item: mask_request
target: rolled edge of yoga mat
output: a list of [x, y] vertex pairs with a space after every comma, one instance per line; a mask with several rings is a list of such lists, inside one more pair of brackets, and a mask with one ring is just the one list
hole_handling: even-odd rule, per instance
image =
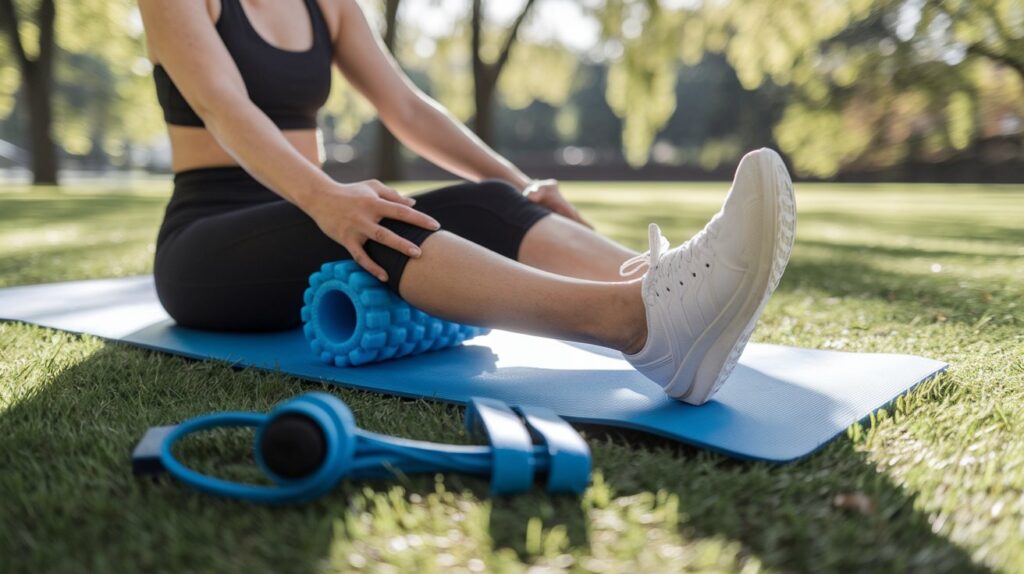
[[304, 293], [304, 305], [301, 311], [305, 335], [315, 353], [326, 363], [341, 367], [356, 366], [456, 346], [468, 339], [488, 333], [489, 329], [455, 323], [437, 318], [411, 306], [351, 260], [326, 263], [309, 278], [310, 285]]

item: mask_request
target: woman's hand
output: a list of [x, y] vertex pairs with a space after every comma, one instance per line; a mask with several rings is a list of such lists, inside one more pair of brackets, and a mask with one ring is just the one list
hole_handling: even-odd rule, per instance
[[593, 225], [583, 218], [575, 207], [561, 195], [558, 181], [554, 179], [547, 179], [543, 180], [535, 180], [526, 187], [523, 192], [529, 200], [548, 208], [552, 211], [592, 229]]
[[356, 263], [384, 283], [388, 278], [386, 272], [367, 255], [364, 247], [365, 241], [372, 240], [414, 258], [421, 256], [421, 248], [379, 224], [385, 218], [401, 221], [433, 231], [440, 228], [440, 224], [433, 218], [411, 208], [416, 203], [414, 199], [404, 197], [376, 179], [348, 184], [332, 184], [314, 195], [305, 209], [326, 235], [347, 249]]

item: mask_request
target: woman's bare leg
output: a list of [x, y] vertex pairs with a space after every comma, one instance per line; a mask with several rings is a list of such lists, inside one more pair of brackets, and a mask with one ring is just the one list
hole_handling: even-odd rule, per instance
[[646, 339], [646, 316], [638, 281], [602, 282], [569, 277], [534, 268], [509, 259], [447, 232], [437, 232], [421, 244], [422, 256], [408, 262], [401, 280], [400, 295], [415, 306], [427, 312], [449, 320], [602, 345], [629, 353], [641, 349]]
[[530, 228], [524, 237], [519, 250], [518, 260], [526, 265], [565, 276], [598, 281], [621, 281], [625, 279], [619, 275], [619, 266], [637, 253], [575, 222], [557, 214], [553, 214], [542, 219]]

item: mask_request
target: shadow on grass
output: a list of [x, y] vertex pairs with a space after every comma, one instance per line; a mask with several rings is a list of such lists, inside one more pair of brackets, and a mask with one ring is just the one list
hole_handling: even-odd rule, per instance
[[969, 552], [933, 531], [927, 515], [915, 509], [916, 495], [896, 484], [855, 448], [851, 440], [843, 435], [816, 453], [800, 461], [781, 465], [741, 461], [638, 433], [616, 429], [589, 435], [590, 440], [603, 435], [619, 449], [634, 453], [636, 459], [630, 472], [606, 480], [617, 496], [662, 490], [678, 497], [681, 516], [679, 530], [687, 539], [721, 538], [740, 543], [742, 556], [756, 557], [763, 566], [773, 570], [807, 572], [986, 572], [990, 570], [972, 562]]
[[[404, 497], [426, 499], [438, 491], [433, 476], [400, 477], [394, 481], [345, 483], [325, 498], [306, 505], [269, 508], [199, 494], [173, 482], [133, 478], [128, 453], [146, 428], [215, 410], [267, 410], [277, 402], [317, 387], [342, 396], [353, 408], [361, 426], [388, 432], [388, 412], [409, 412], [410, 401], [300, 382], [279, 375], [230, 370], [216, 363], [189, 361], [111, 344], [59, 374], [0, 414], [0, 459], [7, 461], [0, 475], [0, 521], [6, 531], [0, 554], [11, 558], [11, 571], [113, 570], [240, 571], [319, 571], [328, 563], [347, 565], [336, 546], [369, 511], [373, 520], [403, 522], [392, 506], [356, 507], [352, 502], [370, 489], [385, 502], [396, 482], [405, 488]], [[681, 518], [677, 528], [685, 541], [719, 537], [741, 544], [743, 554], [756, 557], [769, 568], [803, 571], [977, 571], [965, 551], [932, 531], [926, 516], [915, 510], [914, 495], [900, 488], [843, 439], [803, 462], [782, 466], [740, 462], [636, 433], [590, 429], [587, 436], [595, 454], [595, 464], [615, 497], [662, 491], [678, 496]], [[565, 531], [565, 551], [588, 555], [594, 519], [577, 497], [548, 497], [538, 488], [528, 495], [493, 499], [483, 527], [497, 549], [508, 548], [529, 561], [528, 532], [531, 519], [539, 517], [545, 529], [560, 528]], [[187, 443], [181, 456], [202, 471], [241, 480], [255, 477], [250, 458], [251, 433], [218, 433]], [[432, 406], [445, 425], [424, 425], [424, 439], [456, 441], [461, 410], [450, 406]], [[447, 492], [469, 492], [474, 498], [488, 499], [486, 480], [447, 474], [441, 482]], [[833, 497], [845, 493], [863, 493], [875, 505], [872, 513], [834, 507]], [[381, 543], [403, 532], [385, 527], [373, 539]], [[444, 533], [452, 516], [442, 514], [433, 527]]]
[[[234, 408], [246, 409], [262, 400], [224, 388], [190, 397], [175, 385], [174, 370], [193, 370], [194, 364], [161, 355], [109, 345], [79, 363], [60, 372], [31, 395], [0, 413], [0, 459], [5, 461], [0, 477], [0, 522], [6, 531], [0, 552], [11, 571], [143, 571], [294, 570], [298, 558], [309, 555], [305, 570], [315, 570], [314, 557], [322, 557], [331, 534], [330, 514], [310, 507], [293, 512], [252, 507], [202, 496], [155, 481], [134, 479], [130, 470], [129, 452], [147, 427], [169, 423], [218, 407], [235, 398]], [[202, 454], [212, 457], [221, 456], [230, 470], [235, 463], [231, 456], [246, 452], [237, 433], [206, 444]], [[257, 395], [270, 390], [260, 384]]]
[[[345, 481], [330, 494], [310, 504], [270, 507], [224, 499], [195, 492], [165, 476], [156, 479], [131, 475], [130, 451], [148, 427], [169, 424], [212, 411], [236, 410], [266, 412], [278, 403], [306, 391], [320, 390], [340, 395], [352, 407], [361, 428], [442, 442], [461, 442], [461, 408], [313, 384], [277, 374], [234, 369], [220, 363], [188, 360], [112, 343], [49, 379], [32, 394], [0, 412], [0, 459], [8, 461], [0, 471], [0, 523], [6, 532], [0, 543], [6, 571], [252, 571], [287, 572], [321, 571], [329, 561], [345, 569], [347, 557], [335, 555], [336, 546], [365, 512], [395, 514], [393, 488], [400, 484], [406, 499], [436, 496], [439, 483], [449, 494], [467, 492], [479, 500], [488, 500], [489, 482], [471, 476], [449, 475], [437, 484], [434, 474], [399, 476], [387, 481]], [[523, 553], [529, 518], [539, 516], [565, 524], [571, 545], [586, 547], [586, 523], [577, 497], [552, 497], [537, 493], [492, 499], [484, 529], [502, 533], [497, 543]], [[185, 441], [175, 449], [179, 459], [201, 472], [238, 481], [267, 483], [252, 461], [253, 432], [238, 429], [207, 433]], [[428, 411], [425, 416], [389, 421], [389, 412]], [[385, 524], [372, 540], [391, 540], [386, 531], [396, 525]], [[423, 419], [444, 419], [442, 424], [426, 426]], [[352, 506], [355, 498], [362, 498], [363, 507]], [[409, 517], [391, 516], [402, 523]]]

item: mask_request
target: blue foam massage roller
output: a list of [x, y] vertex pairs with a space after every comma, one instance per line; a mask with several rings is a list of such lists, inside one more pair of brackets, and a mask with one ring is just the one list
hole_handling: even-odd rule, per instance
[[[471, 398], [466, 410], [467, 429], [490, 440], [490, 446], [447, 445], [399, 438], [359, 429], [350, 410], [340, 399], [325, 393], [309, 393], [279, 404], [268, 414], [236, 412], [215, 413], [193, 418], [179, 425], [150, 428], [136, 447], [132, 457], [134, 473], [142, 475], [165, 472], [187, 485], [206, 493], [263, 503], [277, 504], [310, 501], [328, 492], [344, 479], [369, 479], [392, 478], [396, 473], [457, 472], [490, 477], [492, 494], [502, 495], [529, 491], [539, 477], [546, 477], [546, 489], [552, 493], [580, 493], [589, 485], [591, 461], [588, 445], [571, 426], [548, 409], [537, 407], [512, 407], [493, 399]], [[173, 456], [172, 446], [184, 437], [200, 431], [226, 427], [256, 427], [254, 454], [257, 464], [274, 485], [244, 484], [205, 475], [186, 467]]]
[[488, 333], [489, 329], [450, 322], [432, 316], [411, 306], [352, 260], [326, 263], [310, 277], [310, 284], [304, 294], [304, 305], [301, 311], [305, 335], [315, 353], [326, 363], [341, 367], [356, 366], [456, 346], [471, 338]]

